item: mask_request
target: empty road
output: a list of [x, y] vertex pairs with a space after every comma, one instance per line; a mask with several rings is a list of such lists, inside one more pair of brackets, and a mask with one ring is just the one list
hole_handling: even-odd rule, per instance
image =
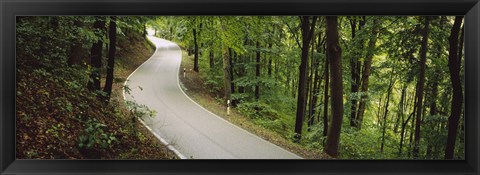
[[181, 49], [175, 43], [162, 39], [151, 36], [147, 36], [156, 46], [156, 51], [149, 59], [135, 70], [129, 77], [125, 84], [131, 89], [130, 94], [123, 94], [126, 100], [133, 101], [147, 106], [151, 109], [157, 112], [155, 117], [143, 117], [142, 119], [155, 135], [168, 144], [183, 158], [192, 159], [300, 159], [300, 157], [258, 137], [228, 122], [203, 108], [190, 99], [181, 89], [179, 85], [178, 73], [182, 57]]

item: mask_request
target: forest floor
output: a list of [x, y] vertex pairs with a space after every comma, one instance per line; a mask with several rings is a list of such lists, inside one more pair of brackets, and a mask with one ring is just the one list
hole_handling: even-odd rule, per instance
[[[186, 94], [203, 107], [232, 123], [272, 143], [281, 147], [306, 159], [331, 159], [331, 157], [319, 150], [317, 150], [306, 148], [301, 145], [293, 143], [280, 134], [257, 125], [249, 118], [236, 111], [234, 108], [230, 110], [230, 115], [227, 115], [226, 109], [226, 105], [221, 103], [209, 89], [204, 84], [205, 80], [197, 72], [193, 71], [193, 56], [188, 56], [186, 52], [182, 50], [182, 61], [179, 73], [179, 77], [182, 88]], [[183, 77], [183, 68], [186, 68], [186, 78]]]
[[[17, 75], [18, 73], [16, 103], [17, 108], [16, 129], [16, 158], [21, 159], [177, 159], [176, 155], [170, 151], [148, 130], [141, 124], [132, 118], [123, 99], [123, 83], [130, 74], [141, 64], [153, 54], [154, 50], [142, 36], [131, 37], [120, 39], [117, 46], [114, 87], [109, 105], [100, 102], [88, 92], [72, 90], [67, 79], [58, 79], [69, 75], [50, 76], [48, 72], [43, 75], [30, 72], [29, 67], [38, 68], [28, 62], [22, 61], [17, 62]], [[79, 141], [83, 136], [95, 137], [95, 144], [91, 147], [79, 146], [83, 143]], [[102, 147], [99, 143], [107, 140], [100, 135], [113, 134], [108, 137], [115, 137], [115, 140], [109, 140], [107, 147]], [[93, 128], [94, 134], [88, 134], [88, 128]], [[39, 71], [48, 71], [40, 67]], [[65, 80], [67, 83], [58, 83]]]

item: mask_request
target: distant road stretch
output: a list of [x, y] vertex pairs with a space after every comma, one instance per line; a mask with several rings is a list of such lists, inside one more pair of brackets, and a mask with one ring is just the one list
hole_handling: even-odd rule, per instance
[[178, 73], [182, 57], [181, 49], [175, 43], [162, 39], [151, 36], [147, 36], [156, 46], [156, 50], [152, 57], [134, 71], [129, 77], [126, 84], [131, 90], [129, 94], [124, 94], [126, 100], [136, 102], [147, 106], [152, 110], [157, 111], [156, 117], [144, 117], [143, 121], [152, 131], [159, 138], [170, 145], [182, 158], [205, 159], [300, 159], [302, 158], [292, 153], [242, 129], [228, 122], [216, 115], [206, 110], [190, 99], [181, 89], [179, 85]]

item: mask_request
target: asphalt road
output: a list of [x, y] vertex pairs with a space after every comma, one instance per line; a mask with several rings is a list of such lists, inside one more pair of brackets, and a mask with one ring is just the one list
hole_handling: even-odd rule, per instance
[[300, 157], [277, 146], [232, 124], [203, 108], [188, 97], [180, 88], [178, 76], [179, 69], [182, 57], [181, 50], [175, 43], [151, 36], [147, 36], [157, 47], [156, 52], [144, 63], [133, 72], [129, 77], [126, 84], [131, 90], [130, 94], [124, 94], [126, 100], [133, 101], [147, 106], [151, 109], [157, 111], [156, 117], [146, 117], [142, 118], [144, 124], [148, 126], [159, 139], [166, 143], [179, 154], [181, 158], [194, 159], [299, 159]]

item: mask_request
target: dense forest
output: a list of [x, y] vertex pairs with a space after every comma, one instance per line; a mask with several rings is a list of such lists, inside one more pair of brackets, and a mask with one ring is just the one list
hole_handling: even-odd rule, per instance
[[157, 37], [176, 42], [188, 55], [184, 60], [191, 60], [187, 74], [198, 77], [196, 86], [204, 87], [216, 102], [227, 108], [227, 100], [233, 112], [241, 114], [257, 127], [271, 131], [301, 149], [341, 159], [465, 159], [464, 96], [464, 28], [462, 16], [177, 16], [46, 16], [40, 17], [22, 16], [16, 18], [16, 155], [20, 159], [154, 159], [177, 158], [158, 139], [138, 122], [138, 118], [146, 116], [154, 117], [157, 111], [150, 110], [147, 106], [124, 100], [123, 93], [129, 93], [130, 87], [123, 85], [130, 73], [151, 56], [156, 47], [145, 38], [149, 29]]
[[25, 16], [16, 17], [16, 159], [166, 159], [175, 158], [174, 154], [170, 152], [145, 128], [137, 122], [136, 117], [146, 115], [152, 115], [152, 112], [143, 106], [130, 102], [125, 105], [122, 94], [124, 88], [123, 83], [129, 74], [148, 58], [153, 53], [154, 48], [145, 38], [145, 22], [150, 19], [143, 17], [87, 16], [45, 16], [41, 17]]
[[146, 24], [158, 37], [177, 42], [193, 59], [191, 72], [200, 76], [203, 84], [197, 85], [206, 87], [219, 103], [225, 104], [229, 99], [234, 110], [251, 119], [260, 127], [266, 128], [307, 149], [320, 150], [334, 158], [351, 159], [464, 159], [464, 105], [463, 101], [464, 77], [463, 46], [464, 40], [463, 17], [457, 16], [283, 16], [182, 16], [172, 17], [164, 16], [149, 19]]

